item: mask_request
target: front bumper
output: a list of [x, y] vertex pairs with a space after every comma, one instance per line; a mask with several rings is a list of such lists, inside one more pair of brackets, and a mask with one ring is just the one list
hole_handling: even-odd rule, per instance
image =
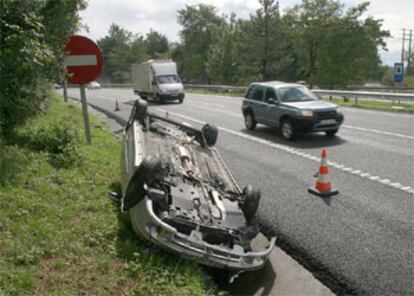
[[168, 94], [158, 93], [158, 96], [161, 101], [165, 101], [180, 100], [184, 99], [185, 94], [184, 93]]
[[261, 268], [267, 260], [275, 244], [276, 238], [272, 238], [268, 246], [265, 250], [257, 252], [245, 252], [241, 246], [235, 245], [231, 249], [224, 246], [212, 245], [202, 240], [200, 232], [192, 231], [190, 235], [181, 234], [174, 228], [160, 220], [154, 213], [152, 209], [152, 201], [146, 197], [129, 210], [133, 227], [136, 233], [163, 248], [174, 251], [191, 260], [195, 260], [198, 263], [218, 268], [236, 270], [253, 270]]
[[305, 132], [314, 132], [325, 131], [338, 130], [344, 119], [343, 114], [337, 113], [334, 117], [330, 118], [323, 118], [323, 119], [315, 117], [298, 117], [296, 121], [296, 127], [298, 131]]

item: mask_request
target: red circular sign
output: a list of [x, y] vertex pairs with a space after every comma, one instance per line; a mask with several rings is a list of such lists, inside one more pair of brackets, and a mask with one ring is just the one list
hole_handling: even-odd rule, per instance
[[86, 37], [77, 35], [72, 35], [65, 47], [65, 58], [64, 63], [66, 67], [68, 74], [67, 80], [71, 83], [76, 84], [86, 84], [96, 79], [102, 71], [103, 65], [103, 56], [101, 51], [95, 42]]

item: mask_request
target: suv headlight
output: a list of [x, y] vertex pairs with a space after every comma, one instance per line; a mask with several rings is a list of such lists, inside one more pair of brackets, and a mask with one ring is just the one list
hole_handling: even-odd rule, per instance
[[165, 89], [161, 89], [162, 94], [163, 93], [166, 93], [168, 91]]
[[307, 110], [301, 110], [300, 113], [301, 116], [306, 117], [312, 117], [313, 115], [313, 111]]

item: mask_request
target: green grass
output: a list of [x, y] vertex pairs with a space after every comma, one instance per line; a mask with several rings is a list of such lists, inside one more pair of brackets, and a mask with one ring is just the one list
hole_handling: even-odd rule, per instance
[[393, 101], [380, 101], [366, 100], [358, 99], [356, 102], [355, 99], [350, 99], [346, 101], [342, 98], [332, 98], [332, 100], [328, 100], [330, 99], [325, 97], [323, 99], [327, 101], [332, 102], [339, 105], [349, 107], [354, 107], [358, 108], [376, 110], [396, 112], [403, 112], [414, 113], [414, 104], [406, 103], [401, 103], [399, 105], [397, 100], [393, 105]]
[[191, 93], [202, 94], [221, 95], [236, 97], [243, 97], [245, 94], [245, 92], [228, 92], [220, 90], [211, 90], [201, 89], [189, 88], [185, 88], [185, 91]]
[[[323, 98], [324, 100], [333, 102], [339, 105], [349, 107], [353, 107], [367, 109], [387, 111], [396, 112], [403, 112], [414, 113], [414, 104], [406, 103], [402, 103], [398, 104], [398, 100], [394, 103], [390, 101], [378, 101], [358, 99], [357, 104], [355, 99], [350, 99], [347, 103], [341, 98], [333, 98], [330, 100], [327, 98]], [[200, 94], [221, 95], [239, 97], [243, 97], [245, 92], [227, 92], [219, 90], [206, 90], [186, 88], [186, 92]]]
[[[132, 229], [128, 217], [120, 213], [106, 196], [108, 191], [119, 190], [119, 169], [120, 147], [106, 127], [95, 118], [91, 117], [92, 135], [92, 145], [86, 145], [82, 128], [82, 119], [80, 109], [72, 104], [64, 104], [62, 98], [53, 94], [47, 112], [18, 130], [15, 138], [0, 144], [1, 151], [0, 158], [0, 295], [165, 295], [208, 295], [214, 292], [206, 286], [203, 275], [198, 265], [182, 259], [178, 256], [167, 253], [137, 238]], [[40, 151], [24, 141], [25, 130], [56, 120], [71, 120], [79, 131], [81, 137], [79, 150], [81, 162], [61, 169], [52, 162], [50, 153]]]

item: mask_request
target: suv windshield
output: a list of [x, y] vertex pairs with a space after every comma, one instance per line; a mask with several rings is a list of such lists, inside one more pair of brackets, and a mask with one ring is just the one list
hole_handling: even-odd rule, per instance
[[157, 76], [157, 80], [159, 84], [166, 84], [175, 83], [179, 83], [181, 82], [179, 77], [177, 76], [179, 75], [159, 75], [161, 76]]
[[318, 100], [318, 97], [316, 96], [309, 90], [305, 87], [299, 86], [291, 86], [289, 87], [282, 87], [277, 89], [278, 96], [282, 102], [296, 102], [309, 101]]

